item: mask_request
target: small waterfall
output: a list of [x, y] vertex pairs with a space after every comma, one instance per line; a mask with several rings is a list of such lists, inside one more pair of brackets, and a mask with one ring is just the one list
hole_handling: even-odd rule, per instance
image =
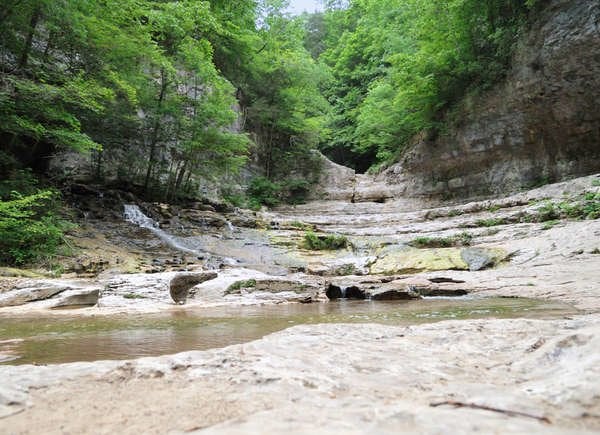
[[155, 221], [143, 213], [137, 205], [125, 204], [124, 207], [124, 216], [125, 220], [139, 226], [139, 227], [148, 229], [167, 244], [173, 248], [197, 256], [203, 254], [200, 251], [189, 248], [185, 246], [173, 236], [160, 229], [159, 224]]
[[159, 229], [159, 224], [155, 221], [149, 217], [145, 215], [137, 205], [125, 204], [124, 207], [124, 216], [125, 220], [135, 224], [141, 227], [153, 230], [155, 229]]

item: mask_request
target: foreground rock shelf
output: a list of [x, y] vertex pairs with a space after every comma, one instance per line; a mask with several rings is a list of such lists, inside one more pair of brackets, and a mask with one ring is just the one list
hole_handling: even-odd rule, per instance
[[[326, 325], [298, 326], [251, 343], [205, 352], [193, 352], [127, 362], [78, 363], [45, 367], [24, 366], [0, 368], [3, 384], [0, 407], [4, 429], [18, 433], [35, 433], [43, 426], [45, 433], [86, 432], [91, 420], [98, 432], [143, 433], [187, 432], [216, 434], [269, 433], [440, 433], [489, 432], [516, 433], [585, 433], [600, 430], [600, 403], [597, 397], [600, 386], [600, 318], [596, 315], [555, 321], [507, 320], [452, 321], [412, 327], [392, 327], [380, 325]], [[451, 403], [474, 405], [455, 408]], [[77, 413], [70, 411], [77, 403]], [[431, 406], [446, 402], [450, 405]]]
[[[269, 222], [262, 228], [223, 228], [221, 233], [182, 235], [176, 241], [209, 247], [222, 257], [233, 257], [238, 263], [220, 269], [198, 258], [169, 263], [159, 259], [157, 253], [174, 259], [178, 254], [142, 229], [116, 222], [101, 243], [117, 253], [124, 234], [143, 237], [149, 249], [138, 252], [146, 264], [163, 264], [151, 273], [126, 273], [118, 268], [99, 271], [95, 277], [52, 279], [17, 274], [3, 279], [0, 289], [0, 315], [97, 316], [140, 313], [180, 313], [205, 307], [276, 306], [293, 302], [337, 304], [329, 298], [413, 299], [430, 296], [525, 297], [568, 303], [580, 311], [557, 320], [496, 319], [449, 321], [410, 327], [394, 327], [377, 324], [341, 324], [297, 326], [240, 346], [123, 362], [111, 361], [40, 366], [0, 366], [0, 416], [9, 433], [45, 433], [86, 432], [91, 421], [99, 433], [380, 433], [416, 432], [593, 433], [600, 430], [599, 372], [600, 300], [600, 219], [543, 221], [539, 218], [549, 204], [570, 203], [585, 194], [598, 194], [598, 175], [542, 187], [501, 199], [443, 206], [404, 201], [356, 204], [324, 201], [257, 214], [256, 222]], [[339, 233], [348, 237], [352, 247], [341, 251], [310, 252], [300, 247], [306, 225], [322, 234]], [[52, 310], [61, 305], [97, 304], [75, 310]], [[1, 346], [18, 347], [19, 343], [7, 341]], [[96, 264], [113, 264], [100, 258]], [[174, 300], [187, 303], [182, 308]]]

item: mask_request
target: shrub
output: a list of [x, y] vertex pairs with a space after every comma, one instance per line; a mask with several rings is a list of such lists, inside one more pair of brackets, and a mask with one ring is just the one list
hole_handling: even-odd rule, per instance
[[537, 219], [539, 222], [554, 221], [559, 218], [561, 214], [559, 209], [555, 205], [555, 204], [547, 200], [537, 211]]
[[287, 180], [282, 183], [282, 195], [285, 202], [292, 204], [300, 204], [305, 203], [309, 193], [311, 185], [308, 181], [301, 179], [290, 179], [292, 180]]
[[275, 183], [264, 177], [257, 177], [252, 179], [247, 190], [247, 194], [249, 198], [249, 204], [251, 208], [260, 208], [261, 205], [265, 205], [270, 207], [278, 205], [280, 202], [280, 194], [282, 187], [277, 183]]
[[411, 246], [418, 248], [439, 248], [459, 246], [470, 246], [473, 236], [473, 235], [467, 232], [462, 232], [462, 233], [447, 237], [418, 237], [408, 243]]
[[307, 231], [304, 236], [302, 247], [309, 250], [338, 250], [347, 248], [350, 244], [347, 238], [341, 235], [318, 235], [311, 231]]
[[68, 228], [68, 224], [57, 217], [54, 211], [59, 193], [52, 190], [39, 190], [36, 194], [24, 195], [14, 192], [9, 200], [0, 202], [0, 263], [12, 265], [20, 265], [39, 261], [54, 256], [63, 242], [63, 231]]
[[229, 294], [240, 293], [241, 289], [246, 288], [252, 288], [256, 287], [256, 280], [254, 279], [248, 279], [250, 280], [245, 280], [237, 281], [229, 286], [226, 291], [226, 294]]
[[552, 228], [560, 222], [557, 220], [548, 220], [550, 221], [546, 221], [542, 227], [542, 230], [548, 230]]
[[314, 227], [314, 226], [310, 224], [299, 221], [293, 221], [289, 223], [290, 228], [291, 227], [300, 230], [309, 231], [315, 228]]
[[558, 219], [572, 218], [573, 219], [596, 219], [600, 218], [600, 193], [588, 192], [580, 195], [576, 198], [571, 200], [566, 200], [558, 203], [547, 201], [541, 207], [537, 209], [533, 219], [538, 222], [554, 221]]
[[504, 219], [500, 218], [491, 218], [487, 219], [480, 219], [475, 222], [475, 225], [479, 227], [489, 227], [502, 225], [506, 223]]

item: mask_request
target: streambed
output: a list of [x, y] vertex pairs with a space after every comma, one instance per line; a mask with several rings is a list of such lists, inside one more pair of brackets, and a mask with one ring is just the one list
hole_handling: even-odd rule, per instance
[[404, 301], [382, 302], [342, 300], [326, 303], [204, 308], [184, 307], [164, 313], [103, 316], [5, 316], [0, 319], [0, 360], [5, 364], [42, 364], [111, 359], [127, 359], [222, 347], [254, 340], [294, 325], [324, 323], [377, 323], [400, 326], [452, 319], [497, 318], [524, 318], [550, 319], [575, 314], [576, 310], [568, 305], [559, 302], [520, 298], [493, 298], [462, 297], [458, 298], [429, 298], [417, 301]]

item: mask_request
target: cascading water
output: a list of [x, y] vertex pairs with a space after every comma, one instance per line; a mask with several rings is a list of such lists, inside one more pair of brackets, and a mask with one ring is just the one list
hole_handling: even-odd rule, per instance
[[161, 229], [158, 223], [143, 213], [137, 205], [129, 204], [124, 204], [124, 216], [125, 220], [141, 227], [149, 230], [168, 245], [177, 250], [191, 254], [198, 257], [202, 257], [206, 261], [206, 265], [210, 267], [217, 267], [221, 264], [232, 266], [236, 265], [240, 262], [232, 258], [224, 257], [203, 250], [199, 245], [198, 241], [192, 238], [182, 238], [171, 235]]
[[125, 204], [124, 207], [124, 216], [125, 220], [144, 228], [148, 229], [167, 244], [173, 248], [178, 250], [198, 256], [198, 255], [202, 255], [202, 252], [184, 245], [182, 241], [160, 229], [159, 224], [149, 217], [145, 215], [137, 205]]

